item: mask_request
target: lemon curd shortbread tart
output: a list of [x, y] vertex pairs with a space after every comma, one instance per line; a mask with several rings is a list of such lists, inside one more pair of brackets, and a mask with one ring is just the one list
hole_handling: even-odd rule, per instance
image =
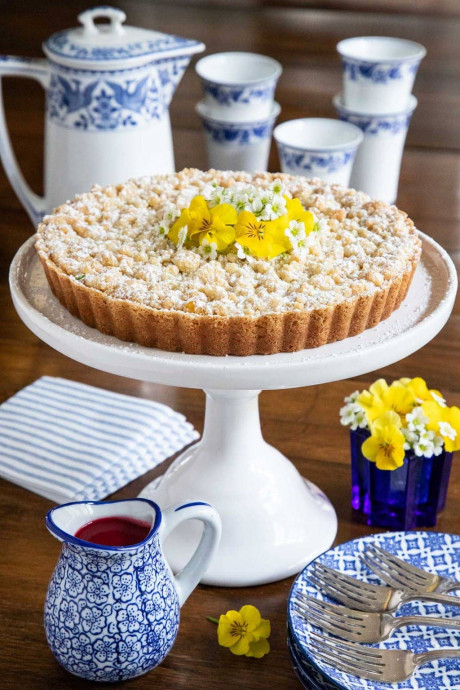
[[391, 315], [405, 297], [421, 253], [421, 243], [412, 221], [398, 208], [371, 199], [363, 193], [314, 180], [281, 174], [186, 170], [179, 173], [145, 178], [94, 190], [60, 206], [39, 225], [36, 246], [52, 290], [62, 304], [86, 324], [122, 340], [170, 351], [216, 355], [251, 355], [294, 351], [318, 346], [358, 334]]

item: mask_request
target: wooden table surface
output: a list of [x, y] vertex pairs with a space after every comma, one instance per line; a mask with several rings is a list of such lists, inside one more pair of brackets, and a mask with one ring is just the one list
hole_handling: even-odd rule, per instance
[[[452, 0], [423, 0], [415, 6], [402, 0], [315, 2], [198, 1], [164, 2], [133, 0], [115, 3], [127, 12], [130, 23], [203, 40], [209, 52], [247, 50], [269, 54], [281, 61], [285, 69], [276, 95], [283, 108], [280, 121], [302, 116], [335, 116], [330, 100], [340, 89], [341, 69], [334, 45], [347, 36], [373, 34], [398, 36], [422, 42], [429, 50], [417, 77], [415, 92], [419, 101], [408, 136], [402, 168], [398, 203], [414, 220], [419, 228], [439, 241], [460, 264], [460, 127], [460, 10]], [[198, 587], [184, 607], [179, 634], [174, 648], [161, 667], [129, 684], [132, 689], [151, 687], [194, 690], [203, 688], [292, 690], [299, 687], [286, 650], [286, 600], [293, 578], [267, 586], [244, 589]], [[391, 378], [420, 375], [433, 387], [444, 391], [450, 404], [460, 405], [460, 307], [458, 299], [453, 314], [442, 332], [418, 353], [385, 369], [351, 380], [315, 387], [263, 393], [260, 400], [264, 437], [292, 460], [300, 471], [327, 493], [339, 513], [338, 544], [374, 530], [352, 521], [350, 506], [350, 468], [347, 432], [337, 422], [343, 396], [381, 376]], [[66, 674], [56, 663], [47, 646], [42, 625], [42, 610], [47, 584], [61, 547], [45, 530], [44, 515], [51, 502], [0, 479], [0, 688], [40, 689], [83, 688], [91, 684]], [[204, 405], [203, 392], [149, 384], [104, 374], [65, 358], [36, 338], [21, 322], [12, 306], [7, 283], [8, 266], [16, 250], [34, 231], [6, 179], [0, 171], [0, 403], [42, 375], [60, 376], [169, 404], [202, 430]], [[62, 2], [23, 0], [19, 3], [0, 1], [0, 53], [40, 56], [40, 43], [53, 32], [76, 24], [76, 14], [91, 5], [77, 0]], [[40, 191], [42, 163], [43, 96], [38, 85], [28, 80], [4, 79], [5, 99], [14, 146], [28, 181]], [[205, 619], [249, 602], [255, 605], [272, 621], [271, 653], [261, 660], [236, 657], [217, 645], [215, 627]], [[199, 82], [190, 66], [173, 99], [172, 112], [177, 169], [187, 166], [206, 167], [202, 135], [193, 106], [200, 96]], [[438, 531], [459, 532], [460, 467], [454, 463], [447, 505], [437, 524]], [[121, 490], [115, 497], [135, 497], [145, 484], [164, 471], [164, 465]], [[269, 169], [278, 170], [277, 156], [273, 149]]]

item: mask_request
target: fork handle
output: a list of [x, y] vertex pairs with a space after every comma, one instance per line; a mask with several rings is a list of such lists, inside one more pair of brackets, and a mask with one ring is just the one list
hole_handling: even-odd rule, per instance
[[443, 594], [433, 592], [431, 593], [419, 593], [415, 594], [409, 593], [405, 593], [401, 602], [401, 603], [405, 603], [411, 601], [426, 601], [448, 605], [453, 606], [460, 606], [460, 597], [451, 595]]
[[416, 666], [422, 665], [438, 659], [455, 658], [460, 658], [460, 649], [440, 649], [420, 653], [414, 655], [413, 659]]
[[392, 622], [393, 629], [403, 627], [410, 625], [422, 626], [423, 625], [435, 627], [452, 628], [460, 630], [460, 618], [453, 619], [432, 617], [433, 616], [403, 616], [399, 617], [395, 617], [393, 623]]

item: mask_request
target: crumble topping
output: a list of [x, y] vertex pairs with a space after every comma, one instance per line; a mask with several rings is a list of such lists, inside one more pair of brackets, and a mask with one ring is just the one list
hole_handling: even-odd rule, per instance
[[[397, 208], [371, 199], [364, 193], [323, 182], [282, 174], [206, 171], [185, 168], [181, 173], [144, 178], [102, 188], [97, 186], [56, 209], [54, 213], [45, 217], [38, 229], [37, 250], [75, 280], [113, 298], [127, 300], [157, 309], [209, 315], [257, 317], [267, 313], [317, 309], [360, 295], [369, 295], [384, 287], [410, 267], [420, 256], [420, 241], [411, 220]], [[300, 254], [286, 253], [269, 260], [246, 255], [238, 247], [210, 259], [196, 248], [177, 247], [160, 229], [165, 217], [173, 217], [213, 184], [237, 190], [253, 185], [261, 189], [270, 189], [275, 179], [280, 181], [286, 194], [300, 200], [304, 208], [313, 213], [322, 230], [312, 234], [307, 250]]]

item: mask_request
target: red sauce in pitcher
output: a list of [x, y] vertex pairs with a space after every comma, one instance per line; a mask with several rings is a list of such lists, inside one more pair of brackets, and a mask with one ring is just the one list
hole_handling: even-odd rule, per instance
[[75, 535], [78, 538], [99, 545], [116, 547], [121, 546], [128, 546], [137, 544], [145, 539], [150, 531], [152, 526], [150, 523], [129, 517], [121, 516], [115, 516], [101, 518], [91, 521], [79, 528]]

